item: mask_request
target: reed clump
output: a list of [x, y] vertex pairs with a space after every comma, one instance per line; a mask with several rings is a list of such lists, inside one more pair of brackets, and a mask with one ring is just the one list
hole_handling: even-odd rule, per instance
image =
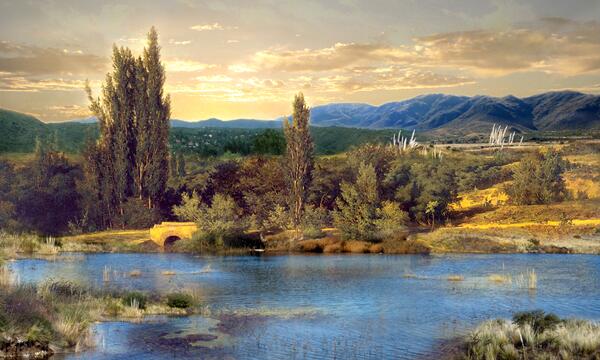
[[592, 321], [568, 319], [561, 319], [555, 315], [538, 310], [514, 314], [512, 321], [501, 319], [487, 321], [480, 325], [467, 336], [463, 348], [464, 352], [457, 358], [472, 360], [505, 359], [527, 359], [531, 360], [552, 359], [595, 359], [600, 357], [600, 324]]

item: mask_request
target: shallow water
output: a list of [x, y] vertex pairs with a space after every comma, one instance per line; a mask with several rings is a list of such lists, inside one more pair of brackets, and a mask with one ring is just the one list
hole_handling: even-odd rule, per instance
[[[484, 319], [510, 316], [515, 310], [542, 309], [566, 316], [600, 320], [600, 257], [591, 255], [541, 255], [537, 254], [493, 255], [396, 256], [376, 255], [201, 257], [178, 254], [87, 254], [67, 257], [67, 261], [20, 260], [10, 264], [22, 282], [39, 282], [48, 278], [72, 280], [92, 286], [166, 292], [193, 287], [215, 312], [244, 314], [236, 317], [210, 319], [197, 316], [184, 318], [154, 317], [143, 323], [108, 322], [96, 325], [94, 329], [98, 345], [94, 350], [64, 357], [85, 359], [134, 358], [155, 359], [190, 358], [277, 359], [412, 359], [428, 353], [441, 341], [461, 334]], [[519, 276], [533, 269], [538, 277], [536, 290], [529, 290]], [[500, 273], [512, 275], [512, 283], [493, 283], [487, 276]], [[464, 281], [448, 281], [448, 275], [462, 275]], [[140, 270], [140, 277], [128, 276], [132, 270]]]

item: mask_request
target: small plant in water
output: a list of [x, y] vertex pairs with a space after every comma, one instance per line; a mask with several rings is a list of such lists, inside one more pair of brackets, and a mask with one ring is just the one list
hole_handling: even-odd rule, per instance
[[172, 293], [167, 296], [167, 305], [172, 308], [179, 308], [183, 309], [191, 307], [193, 304], [194, 300], [192, 296], [188, 294], [184, 293]]
[[139, 292], [130, 292], [125, 295], [122, 299], [122, 301], [124, 305], [135, 309], [139, 309], [143, 310], [147, 307], [146, 306], [147, 299], [145, 295]]

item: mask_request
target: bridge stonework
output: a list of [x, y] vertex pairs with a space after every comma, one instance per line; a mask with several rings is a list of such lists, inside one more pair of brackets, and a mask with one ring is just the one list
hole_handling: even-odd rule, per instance
[[192, 222], [163, 222], [160, 224], [154, 225], [150, 230], [150, 239], [159, 245], [159, 246], [164, 247], [166, 243], [173, 242], [180, 239], [191, 239], [193, 235], [197, 230], [197, 225]]

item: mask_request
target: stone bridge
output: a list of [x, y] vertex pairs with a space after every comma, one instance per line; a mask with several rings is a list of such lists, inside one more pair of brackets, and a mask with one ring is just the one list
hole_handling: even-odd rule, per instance
[[162, 247], [167, 247], [171, 245], [176, 241], [182, 239], [191, 239], [193, 234], [197, 229], [197, 225], [193, 222], [163, 222], [154, 226], [150, 230], [150, 239]]

